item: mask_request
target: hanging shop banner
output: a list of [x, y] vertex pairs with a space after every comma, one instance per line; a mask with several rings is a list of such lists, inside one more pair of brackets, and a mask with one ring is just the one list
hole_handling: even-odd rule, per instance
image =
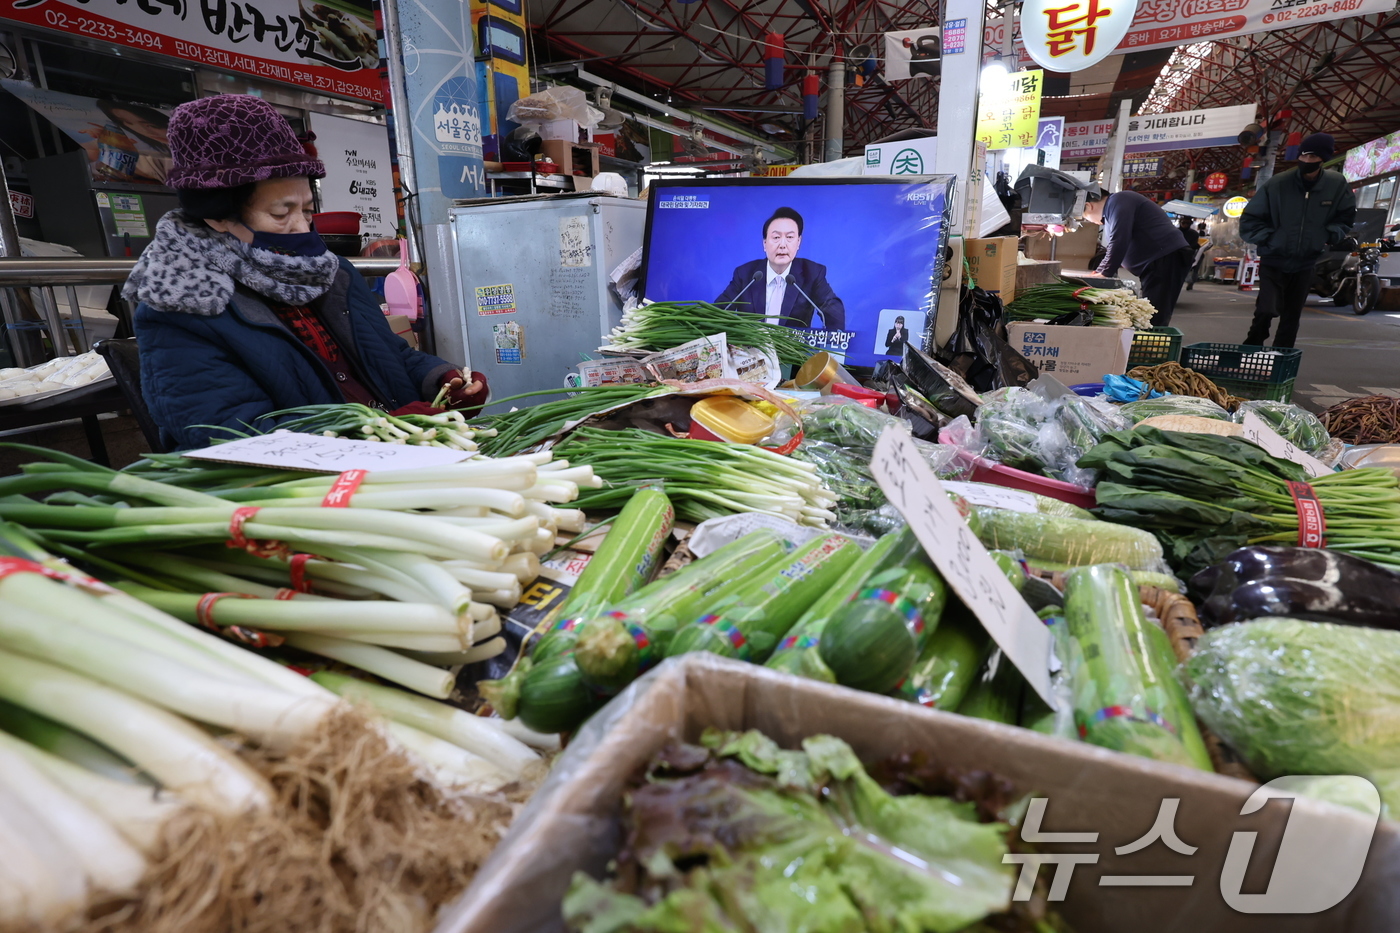
[[1394, 0], [1139, 0], [1136, 15], [1127, 34], [1118, 45], [1117, 52], [1122, 53], [1148, 49], [1172, 47], [1195, 42], [1216, 41], [1224, 38], [1376, 13], [1390, 13], [1394, 7]]
[[1179, 113], [1156, 114], [1129, 118], [1126, 153], [1150, 152], [1238, 145], [1239, 132], [1254, 121], [1257, 109], [1255, 103]]
[[1126, 35], [1133, 21], [1135, 6], [1124, 0], [1024, 0], [1020, 19], [1021, 39], [1031, 59], [1045, 69], [1062, 73], [1073, 73], [1089, 68], [1111, 54]]
[[1376, 139], [1348, 151], [1344, 162], [1342, 171], [1348, 181], [1356, 182], [1375, 176], [1400, 170], [1400, 130], [1387, 136]]
[[1096, 158], [1105, 154], [1115, 121], [1111, 119], [1066, 123], [1064, 131], [1064, 141], [1061, 155], [1062, 160], [1087, 159]]
[[965, 49], [966, 20], [952, 20], [942, 31], [936, 26], [919, 29], [885, 33], [884, 80], [905, 80], [919, 76], [938, 76], [942, 54], [961, 54]]
[[1063, 117], [1040, 117], [1036, 142], [1032, 146], [1018, 149], [1009, 149], [1005, 151], [1003, 168], [1013, 179], [1018, 177], [1026, 166], [1039, 164], [1047, 168], [1061, 169], [1061, 156], [1064, 139], [1065, 122]]
[[1247, 198], [1241, 197], [1235, 197], [1227, 200], [1223, 207], [1223, 213], [1230, 218], [1237, 218], [1242, 215], [1249, 202]]
[[326, 176], [320, 183], [322, 211], [354, 211], [361, 216], [360, 234], [370, 240], [395, 236], [397, 218], [394, 197], [391, 157], [387, 128], [382, 125], [312, 112], [310, 116], [311, 129], [316, 135], [317, 152], [326, 167]]
[[976, 138], [986, 144], [989, 151], [1033, 146], [1038, 136], [1043, 73], [1039, 69], [1011, 73], [1001, 78], [994, 79], [986, 77], [982, 78]]
[[163, 184], [167, 176], [171, 159], [165, 134], [170, 112], [151, 107], [56, 92], [11, 79], [0, 79], [0, 87], [19, 98], [81, 147], [88, 154], [91, 176], [95, 181], [143, 184]]
[[1151, 158], [1142, 158], [1125, 158], [1123, 165], [1123, 177], [1140, 179], [1161, 177], [1163, 171], [1164, 159], [1159, 157]]
[[93, 39], [332, 94], [376, 102], [382, 99], [378, 48], [370, 0], [161, 0], [0, 0], [0, 20], [10, 20], [61, 32], [76, 38]]

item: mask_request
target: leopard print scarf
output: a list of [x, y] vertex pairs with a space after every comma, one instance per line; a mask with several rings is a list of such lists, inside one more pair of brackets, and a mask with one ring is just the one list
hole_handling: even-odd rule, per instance
[[158, 222], [154, 239], [147, 245], [128, 278], [121, 295], [127, 300], [146, 303], [159, 311], [214, 316], [224, 312], [238, 283], [278, 303], [301, 307], [328, 291], [340, 268], [338, 257], [329, 251], [317, 257], [287, 256], [252, 247], [232, 235], [215, 231], [201, 221], [186, 217], [181, 211], [171, 211]]

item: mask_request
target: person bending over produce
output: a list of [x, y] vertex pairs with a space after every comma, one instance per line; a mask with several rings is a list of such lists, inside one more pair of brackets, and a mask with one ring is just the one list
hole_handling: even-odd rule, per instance
[[179, 191], [181, 208], [164, 216], [124, 287], [123, 298], [139, 302], [133, 323], [140, 350], [142, 393], [165, 442], [177, 450], [199, 447], [229, 435], [217, 428], [269, 430], [278, 422], [269, 413], [310, 404], [362, 403], [398, 413], [434, 411], [428, 404], [445, 386], [449, 408], [480, 408], [487, 396], [486, 380], [477, 372], [467, 379], [449, 362], [413, 349], [392, 331], [366, 283], [347, 261], [332, 254], [310, 224], [315, 208], [310, 179], [324, 177], [324, 164], [305, 152], [287, 121], [267, 102], [249, 95], [221, 95], [180, 105], [173, 113], [167, 130], [172, 159], [168, 183]]
[[1115, 276], [1120, 266], [1125, 267], [1139, 277], [1144, 298], [1152, 304], [1156, 312], [1151, 320], [1151, 327], [1168, 326], [1195, 252], [1193, 248], [1159, 205], [1135, 191], [1121, 191], [1104, 197], [1100, 189], [1093, 185], [1089, 192], [1083, 215], [1087, 222], [1104, 225], [1106, 254], [1096, 271], [1106, 277]]

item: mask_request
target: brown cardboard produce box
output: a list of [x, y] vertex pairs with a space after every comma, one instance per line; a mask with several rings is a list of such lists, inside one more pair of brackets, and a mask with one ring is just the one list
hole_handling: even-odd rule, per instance
[[1105, 374], [1124, 374], [1135, 331], [1127, 328], [1047, 325], [1028, 322], [1014, 322], [1007, 325], [1008, 342], [1041, 372], [1051, 375], [1066, 385], [1100, 382]]
[[412, 323], [406, 315], [386, 315], [390, 328], [399, 336], [415, 349], [419, 348], [417, 335], [412, 328]]
[[964, 240], [964, 249], [970, 272], [978, 287], [999, 295], [1004, 305], [1014, 300], [1017, 286], [1017, 268], [1018, 238], [1014, 236], [987, 238], [968, 238]]
[[[1308, 915], [1246, 914], [1231, 909], [1222, 896], [1228, 855], [1258, 833], [1242, 884], [1228, 890], [1255, 893], [1280, 886], [1270, 874], [1284, 829], [1295, 823], [1370, 830], [1370, 821], [1356, 813], [1312, 800], [1272, 801], [1245, 817], [1240, 810], [1256, 787], [1244, 781], [1166, 764], [782, 674], [760, 667], [698, 653], [668, 661], [620, 695], [583, 728], [470, 888], [442, 914], [437, 933], [538, 933], [563, 930], [559, 905], [575, 870], [602, 877], [621, 843], [618, 813], [627, 782], [662, 746], [675, 739], [695, 740], [704, 728], [759, 729], [785, 747], [797, 747], [803, 738], [824, 732], [842, 738], [867, 762], [921, 748], [953, 768], [990, 771], [1014, 783], [1018, 792], [1047, 798], [1041, 833], [1098, 833], [1094, 842], [1038, 842], [1040, 853], [1097, 856], [1096, 864], [1074, 864], [1061, 912], [1077, 933], [1392, 933], [1400, 928], [1400, 830], [1385, 821], [1375, 833], [1361, 879], [1349, 896], [1329, 910]], [[1191, 856], [1172, 851], [1160, 840], [1119, 856], [1116, 851], [1150, 835], [1165, 801], [1179, 800], [1172, 825], [1180, 842], [1197, 848]], [[1125, 887], [1122, 878], [1190, 877], [1190, 885]], [[1308, 866], [1313, 878], [1326, 878], [1332, 864]]]

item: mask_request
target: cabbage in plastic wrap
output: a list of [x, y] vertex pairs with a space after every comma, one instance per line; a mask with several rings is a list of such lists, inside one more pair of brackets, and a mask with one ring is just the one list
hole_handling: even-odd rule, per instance
[[1210, 630], [1182, 669], [1196, 714], [1244, 759], [1251, 769], [1263, 779], [1296, 774], [1356, 774], [1375, 781], [1389, 810], [1395, 814], [1400, 803], [1400, 632], [1272, 617]]

